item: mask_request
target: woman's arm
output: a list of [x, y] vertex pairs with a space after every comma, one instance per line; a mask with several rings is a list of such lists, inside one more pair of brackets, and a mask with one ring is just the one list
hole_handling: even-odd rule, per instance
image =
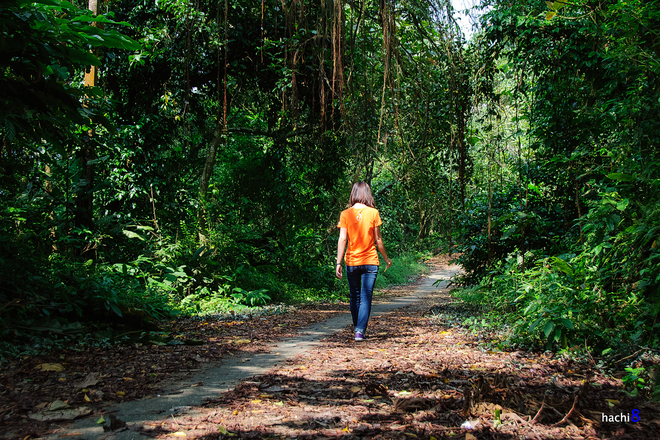
[[338, 240], [336, 262], [336, 275], [338, 279], [342, 279], [342, 269], [341, 262], [343, 258], [346, 245], [347, 237], [347, 229], [342, 227], [340, 230], [340, 235]]
[[379, 227], [375, 227], [374, 230], [374, 236], [377, 247], [381, 254], [384, 258], [387, 264], [386, 269], [392, 266], [392, 260], [388, 258], [383, 242], [381, 234], [380, 229]]

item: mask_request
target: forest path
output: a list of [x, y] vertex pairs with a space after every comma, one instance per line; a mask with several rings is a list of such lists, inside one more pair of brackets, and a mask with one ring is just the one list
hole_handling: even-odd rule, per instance
[[[209, 368], [201, 373], [180, 381], [168, 384], [167, 389], [154, 397], [125, 402], [118, 405], [105, 407], [102, 412], [106, 421], [105, 425], [98, 424], [99, 416], [98, 411], [90, 417], [79, 419], [67, 426], [63, 426], [44, 438], [52, 439], [69, 438], [120, 440], [153, 438], [153, 433], [140, 433], [145, 427], [154, 426], [153, 422], [170, 416], [172, 420], [185, 414], [193, 417], [199, 413], [199, 407], [233, 389], [247, 379], [264, 374], [294, 358], [323, 346], [322, 340], [336, 334], [352, 342], [353, 335], [347, 331], [351, 322], [350, 313], [344, 313], [302, 329], [298, 335], [284, 340], [272, 346], [268, 352], [248, 354], [223, 360], [219, 366]], [[422, 301], [431, 295], [442, 291], [446, 292], [447, 281], [462, 269], [458, 266], [440, 265], [407, 295], [389, 298], [384, 301], [375, 300], [372, 309], [372, 319], [377, 319], [395, 310], [413, 305]], [[116, 431], [104, 431], [115, 417], [122, 422], [115, 422]], [[129, 429], [121, 429], [124, 425]]]

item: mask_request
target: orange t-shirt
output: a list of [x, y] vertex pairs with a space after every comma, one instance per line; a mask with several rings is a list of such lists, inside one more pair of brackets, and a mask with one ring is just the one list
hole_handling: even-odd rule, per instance
[[377, 250], [375, 245], [374, 228], [380, 226], [382, 223], [378, 210], [370, 207], [358, 208], [352, 207], [342, 211], [338, 227], [347, 229], [348, 243], [348, 249], [345, 255], [345, 261], [348, 266], [373, 265], [379, 265]]

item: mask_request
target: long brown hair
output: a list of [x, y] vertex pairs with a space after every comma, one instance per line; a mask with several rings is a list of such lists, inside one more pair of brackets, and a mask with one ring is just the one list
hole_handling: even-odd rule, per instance
[[375, 208], [375, 206], [370, 187], [366, 182], [357, 182], [353, 184], [349, 204], [352, 208], [352, 206], [357, 203], [361, 203], [370, 207]]

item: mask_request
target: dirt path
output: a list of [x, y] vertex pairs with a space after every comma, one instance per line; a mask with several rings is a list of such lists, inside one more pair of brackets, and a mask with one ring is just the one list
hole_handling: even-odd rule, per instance
[[[347, 333], [351, 319], [344, 304], [344, 313], [304, 328], [294, 337], [286, 339], [272, 346], [267, 351], [254, 353], [244, 353], [240, 356], [225, 358], [220, 366], [206, 369], [183, 380], [172, 381], [156, 396], [124, 403], [102, 409], [106, 423], [102, 425], [97, 423], [100, 415], [82, 418], [67, 426], [58, 429], [46, 438], [57, 439], [63, 436], [90, 439], [103, 438], [116, 440], [148, 438], [153, 434], [150, 427], [159, 426], [164, 414], [173, 417], [203, 417], [199, 408], [222, 395], [242, 386], [246, 380], [259, 375], [267, 375], [279, 365], [285, 365], [300, 356], [304, 356], [311, 351], [323, 350], [324, 340], [335, 336], [337, 330], [344, 329], [340, 334], [348, 340], [352, 340], [352, 333]], [[372, 318], [376, 319], [402, 307], [409, 307], [427, 298], [435, 292], [446, 287], [447, 282], [460, 268], [456, 266], [445, 266], [439, 268], [416, 284], [413, 289], [394, 289], [383, 299], [375, 301], [372, 310]], [[109, 431], [110, 417], [122, 421], [116, 422], [117, 432]], [[381, 338], [375, 334], [374, 340]]]
[[[116, 407], [98, 406], [91, 416], [67, 426], [50, 425], [52, 434], [47, 438], [102, 439], [178, 438], [199, 439], [243, 438], [361, 438], [544, 439], [554, 438], [597, 439], [613, 438], [660, 439], [660, 417], [657, 406], [626, 395], [619, 380], [603, 376], [590, 359], [581, 364], [549, 353], [503, 352], [494, 349], [496, 335], [474, 332], [462, 325], [471, 312], [451, 299], [446, 289], [432, 288], [432, 277], [415, 287], [408, 286], [389, 292], [387, 303], [375, 307], [366, 342], [356, 343], [350, 330], [350, 316], [331, 306], [326, 312], [333, 318], [307, 328], [295, 338], [280, 342], [272, 350], [232, 351], [236, 356], [225, 360], [221, 367], [200, 371], [186, 380], [174, 379], [153, 398], [124, 403]], [[257, 340], [267, 327], [257, 318], [249, 334]], [[639, 416], [639, 421], [621, 422], [619, 415]], [[102, 414], [105, 420], [106, 432], [97, 421]], [[194, 356], [210, 356], [208, 348]]]

